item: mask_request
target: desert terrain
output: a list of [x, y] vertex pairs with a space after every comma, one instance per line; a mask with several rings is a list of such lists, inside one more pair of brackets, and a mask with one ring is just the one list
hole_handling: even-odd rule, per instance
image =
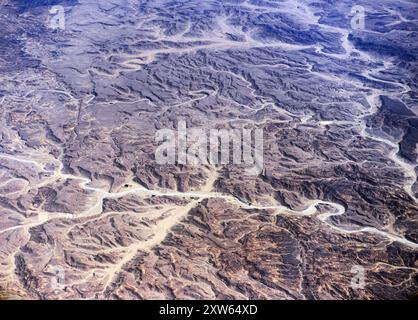
[[[44, 1], [2, 0], [0, 6], [0, 270], [0, 298], [37, 299], [411, 299], [417, 297], [418, 217], [417, 147], [418, 139], [418, 4], [412, 0], [353, 1], [295, 0], [112, 0]], [[248, 175], [243, 164], [157, 164], [155, 132], [162, 129], [176, 130], [179, 121], [185, 121], [188, 128], [240, 130], [245, 127], [263, 129], [263, 171], [258, 175]], [[365, 29], [353, 29], [351, 9], [355, 4], [365, 7]], [[65, 28], [50, 28], [51, 6], [64, 7]], [[358, 268], [364, 271], [364, 287], [352, 286]]]

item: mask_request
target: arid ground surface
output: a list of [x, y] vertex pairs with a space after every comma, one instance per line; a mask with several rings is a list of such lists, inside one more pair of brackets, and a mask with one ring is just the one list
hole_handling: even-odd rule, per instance
[[[418, 210], [417, 156], [418, 130], [418, 4], [413, 0], [296, 0], [279, 1], [257, 0], [110, 0], [46, 1], [0, 0], [0, 299], [8, 297], [26, 299], [411, 299], [417, 296]], [[261, 175], [247, 175], [243, 165], [160, 165], [155, 158], [157, 129], [176, 129], [179, 121], [184, 120], [189, 128], [222, 129], [260, 128], [264, 133], [264, 161]], [[54, 4], [65, 8], [65, 29], [54, 29], [49, 25]], [[355, 4], [365, 8], [365, 29], [353, 29], [351, 9]], [[362, 273], [365, 285], [356, 286], [352, 279]]]

